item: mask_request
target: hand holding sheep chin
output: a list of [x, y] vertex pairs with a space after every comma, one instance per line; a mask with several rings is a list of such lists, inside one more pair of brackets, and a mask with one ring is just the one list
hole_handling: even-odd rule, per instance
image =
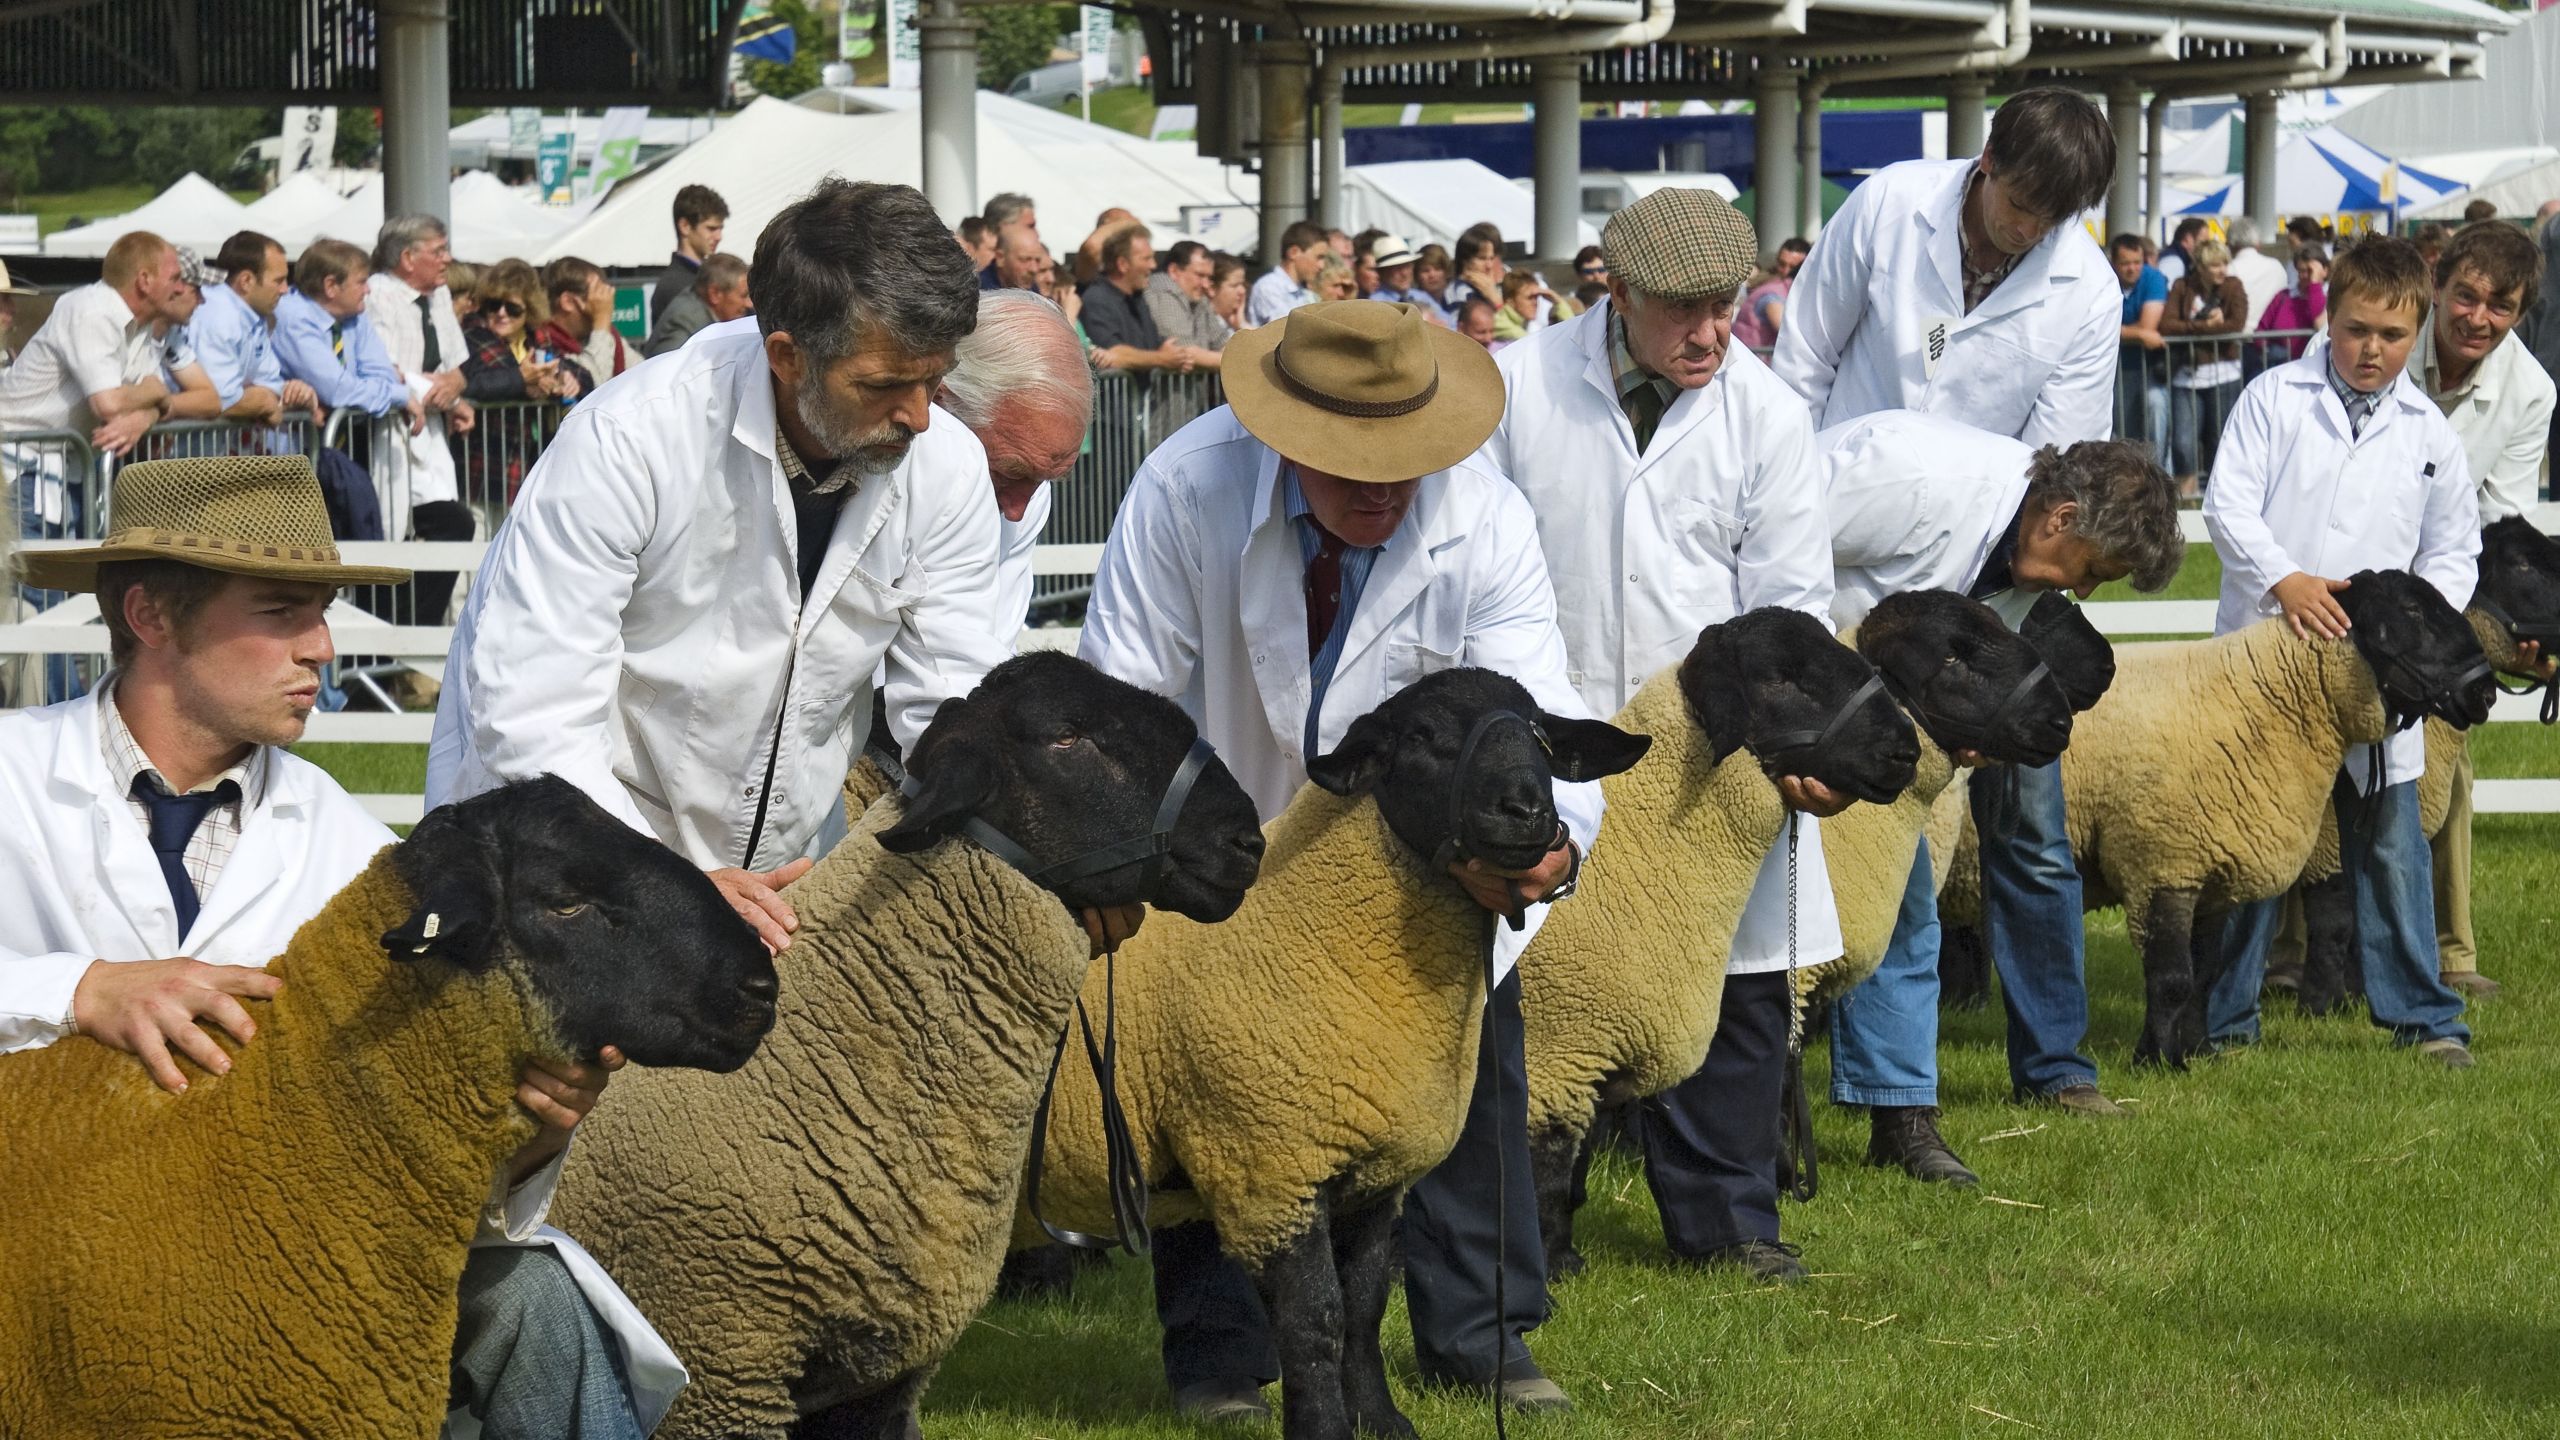
[[1834, 790], [1818, 780], [1806, 776], [1785, 775], [1778, 778], [1777, 787], [1789, 806], [1817, 818], [1827, 818], [1837, 815], [1856, 802], [1856, 796]]
[[199, 1022], [210, 1020], [243, 1046], [255, 1036], [257, 1026], [236, 997], [271, 999], [283, 989], [282, 978], [258, 968], [210, 964], [180, 956], [164, 960], [92, 963], [74, 988], [72, 1015], [77, 1031], [109, 1047], [135, 1056], [157, 1084], [169, 1093], [183, 1093], [189, 1086], [171, 1051], [182, 1053], [213, 1075], [226, 1074], [231, 1067], [230, 1057]]
[[1079, 912], [1079, 919], [1089, 938], [1092, 956], [1097, 957], [1114, 950], [1138, 932], [1144, 921], [1147, 908], [1142, 904], [1098, 908], [1088, 907]]
[[550, 1162], [566, 1148], [574, 1128], [597, 1103], [612, 1073], [628, 1062], [618, 1047], [603, 1046], [595, 1063], [529, 1061], [519, 1075], [518, 1103], [541, 1124], [536, 1136], [507, 1161], [506, 1181], [511, 1188]]
[[1524, 897], [1531, 903], [1541, 903], [1554, 893], [1573, 871], [1578, 847], [1565, 837], [1534, 866], [1525, 870], [1501, 870], [1474, 858], [1452, 863], [1447, 870], [1479, 905], [1498, 914], [1511, 915]]
[[2315, 635], [2330, 639], [2344, 638], [2350, 626], [2349, 617], [2333, 595], [2349, 588], [2349, 582], [2321, 577], [2297, 571], [2276, 582], [2269, 592], [2277, 601], [2297, 638], [2308, 639]]
[[779, 953], [789, 945], [791, 935], [797, 928], [796, 911], [779, 893], [811, 870], [816, 862], [804, 856], [772, 871], [756, 872], [733, 867], [708, 872], [708, 878], [718, 887], [734, 909], [762, 938], [771, 952]]

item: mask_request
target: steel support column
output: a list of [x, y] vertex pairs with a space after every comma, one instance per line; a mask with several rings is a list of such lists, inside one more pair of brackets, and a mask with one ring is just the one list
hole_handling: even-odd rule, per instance
[[1946, 96], [1945, 154], [1950, 159], [1975, 157], [1981, 153], [1985, 140], [1987, 83], [1981, 76], [1961, 75], [1948, 81]]
[[1254, 60], [1259, 70], [1259, 117], [1261, 177], [1259, 219], [1264, 264], [1277, 266], [1281, 261], [1280, 236], [1289, 225], [1306, 218], [1308, 211], [1310, 127], [1309, 122], [1310, 51], [1302, 41], [1264, 41], [1255, 45]]
[[1579, 247], [1581, 148], [1581, 54], [1544, 56], [1533, 61], [1534, 133], [1534, 256], [1547, 262], [1570, 260]]
[[955, 0], [935, 0], [931, 9], [920, 15], [922, 187], [927, 199], [946, 222], [955, 225], [978, 210], [975, 96], [978, 76], [976, 37], [981, 22], [961, 12]]
[[381, 36], [384, 209], [386, 216], [426, 212], [450, 222], [450, 110], [449, 15], [446, 0], [382, 0], [377, 12]]

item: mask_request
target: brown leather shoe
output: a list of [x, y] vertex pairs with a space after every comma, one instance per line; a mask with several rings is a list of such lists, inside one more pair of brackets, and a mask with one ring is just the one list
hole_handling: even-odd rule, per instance
[[2108, 1098], [2093, 1084], [2084, 1083], [2065, 1087], [2044, 1097], [2045, 1101], [2073, 1114], [2092, 1117], [2123, 1117], [2130, 1113]]
[[1978, 1176], [1967, 1167], [1943, 1139], [1937, 1125], [1938, 1111], [1933, 1107], [1901, 1107], [1871, 1106], [1871, 1138], [1867, 1158], [1870, 1165], [1897, 1166], [1916, 1180], [1968, 1187], [1979, 1184]]
[[2440, 978], [2446, 985], [2470, 999], [2481, 1000], [2494, 997], [2501, 993], [2503, 987], [2497, 982], [2476, 971], [2448, 971], [2441, 974]]
[[2423, 1041], [2415, 1047], [2419, 1055], [2448, 1069], [2457, 1070], [2473, 1068], [2476, 1062], [2472, 1052], [2464, 1041], [2449, 1037]]

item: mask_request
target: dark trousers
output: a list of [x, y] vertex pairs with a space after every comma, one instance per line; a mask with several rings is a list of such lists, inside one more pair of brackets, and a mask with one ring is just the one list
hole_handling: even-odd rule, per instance
[[1773, 1242], [1779, 1238], [1777, 1168], [1789, 1022], [1789, 975], [1779, 971], [1727, 977], [1718, 1025], [1701, 1069], [1675, 1087], [1640, 1103], [1638, 1128], [1649, 1185], [1660, 1213], [1668, 1248], [1677, 1256], [1693, 1258], [1755, 1240]]
[[[1494, 1041], [1482, 1047], [1466, 1121], [1451, 1154], [1407, 1192], [1401, 1223], [1407, 1297], [1419, 1369], [1428, 1380], [1489, 1381], [1494, 1373], [1493, 1291], [1497, 1253], [1503, 1266], [1505, 1360], [1527, 1359], [1524, 1335], [1546, 1317], [1547, 1295], [1526, 1137], [1526, 1090], [1517, 971], [1491, 994]], [[1168, 1386], [1177, 1390], [1212, 1378], [1246, 1376], [1268, 1384], [1280, 1372], [1269, 1323], [1254, 1286], [1236, 1262], [1220, 1253], [1212, 1225], [1198, 1221], [1161, 1230], [1154, 1235], [1154, 1280]], [[1509, 1240], [1497, 1222], [1496, 1203], [1504, 1207]]]
[[[435, 501], [418, 504], [411, 513], [416, 537], [421, 541], [470, 541], [476, 534], [472, 512], [459, 501]], [[415, 578], [416, 609], [408, 624], [430, 627], [443, 626], [458, 577], [456, 572], [419, 572]]]

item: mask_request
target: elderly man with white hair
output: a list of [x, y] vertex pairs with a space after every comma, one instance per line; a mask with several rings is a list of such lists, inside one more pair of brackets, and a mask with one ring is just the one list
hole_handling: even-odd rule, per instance
[[1051, 484], [1073, 471], [1091, 418], [1092, 374], [1072, 325], [1055, 304], [1028, 290], [991, 290], [981, 295], [976, 329], [960, 341], [936, 399], [984, 445], [1003, 535], [991, 618], [1001, 641], [1010, 646], [1027, 615], [1033, 587], [1032, 555], [1052, 508]]

